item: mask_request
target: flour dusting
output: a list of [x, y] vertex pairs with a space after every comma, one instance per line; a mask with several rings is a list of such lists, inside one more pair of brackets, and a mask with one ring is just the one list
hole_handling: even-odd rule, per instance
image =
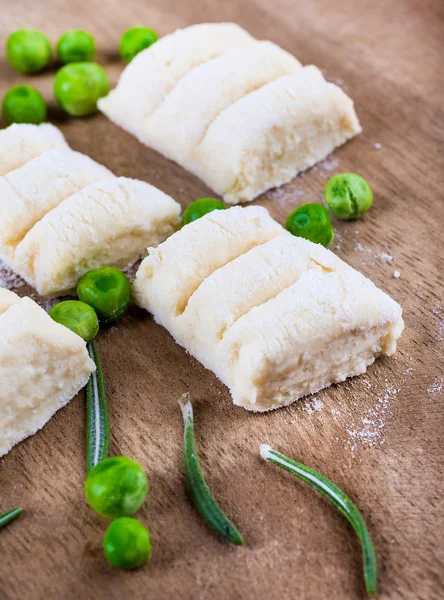
[[357, 242], [355, 245], [354, 250], [356, 251], [365, 253], [369, 255], [373, 256], [373, 250], [369, 248], [362, 245], [361, 243]]
[[394, 259], [393, 260], [393, 256], [386, 252], [380, 252], [377, 256], [381, 261], [389, 263], [392, 263]]
[[333, 156], [325, 158], [325, 160], [319, 163], [320, 175], [325, 179], [330, 179], [331, 175], [334, 170], [338, 169], [339, 165], [339, 161], [337, 157]]
[[306, 403], [304, 407], [305, 411], [306, 412], [310, 415], [311, 415], [318, 412], [324, 407], [324, 403], [317, 397], [313, 397], [311, 400]]
[[360, 419], [360, 422], [351, 424], [347, 429], [348, 438], [347, 442], [353, 453], [357, 448], [358, 443], [369, 446], [382, 445], [385, 443], [384, 435], [385, 421], [387, 417], [391, 415], [391, 409], [390, 404], [391, 400], [400, 390], [393, 387], [387, 386], [385, 394], [377, 397], [377, 401], [373, 407], [367, 410], [365, 416]]
[[441, 381], [434, 382], [427, 390], [428, 393], [431, 394], [435, 394], [440, 393], [443, 389], [443, 380], [439, 380]]
[[304, 189], [291, 187], [290, 186], [290, 190], [287, 185], [282, 187], [273, 189], [268, 195], [270, 199], [278, 203], [280, 207], [286, 209], [290, 209], [290, 204], [292, 208], [296, 208], [299, 204], [299, 200], [305, 193]]
[[[344, 423], [345, 431], [345, 437], [336, 436], [336, 441], [341, 441], [347, 445], [354, 454], [360, 445], [369, 447], [380, 446], [385, 443], [384, 432], [387, 419], [392, 416], [391, 404], [396, 395], [400, 392], [400, 388], [396, 388], [387, 383], [384, 392], [376, 396], [372, 406], [366, 410], [363, 415], [356, 410], [346, 410], [338, 408], [334, 408], [330, 410], [332, 417], [340, 417]], [[359, 380], [367, 389], [371, 389], [371, 383], [366, 379]]]
[[443, 319], [444, 313], [440, 304], [437, 304], [432, 310], [432, 314], [438, 319], [437, 326], [437, 341], [440, 341], [439, 342], [444, 340], [444, 317]]
[[[355, 251], [364, 253], [377, 259], [385, 263], [393, 264], [395, 258], [390, 254], [384, 251], [375, 251], [368, 247], [362, 245], [361, 243], [357, 242], [354, 248]], [[396, 271], [400, 275], [400, 271]]]

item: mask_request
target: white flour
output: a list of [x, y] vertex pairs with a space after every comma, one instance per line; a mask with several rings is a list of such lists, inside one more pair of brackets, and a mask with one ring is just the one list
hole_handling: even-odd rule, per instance
[[444, 340], [444, 317], [443, 319], [444, 314], [440, 304], [437, 304], [432, 310], [432, 314], [436, 317], [437, 317], [438, 322], [437, 323], [437, 341], [439, 341], [440, 342]]
[[318, 412], [324, 407], [324, 403], [317, 397], [313, 397], [310, 401], [306, 402], [305, 407], [304, 405], [305, 412], [309, 414], [310, 415]]
[[352, 452], [356, 451], [358, 444], [369, 446], [382, 445], [385, 443], [384, 434], [385, 422], [387, 417], [391, 416], [391, 408], [390, 403], [393, 398], [400, 390], [387, 385], [385, 394], [378, 396], [374, 405], [366, 411], [365, 415], [358, 421], [353, 420], [346, 428], [348, 437], [346, 441], [351, 448]]
[[441, 381], [434, 382], [427, 390], [428, 393], [431, 394], [435, 394], [440, 393], [443, 389], [443, 380], [439, 380]]
[[[355, 251], [364, 253], [377, 259], [385, 263], [392, 264], [394, 261], [394, 257], [390, 254], [384, 251], [375, 251], [368, 247], [362, 245], [361, 243], [357, 242], [354, 248]], [[399, 273], [399, 271], [396, 272]]]
[[288, 185], [278, 188], [274, 189], [268, 193], [268, 197], [274, 201], [282, 208], [290, 211], [296, 208], [303, 203], [298, 200], [304, 195], [305, 191], [306, 190]]

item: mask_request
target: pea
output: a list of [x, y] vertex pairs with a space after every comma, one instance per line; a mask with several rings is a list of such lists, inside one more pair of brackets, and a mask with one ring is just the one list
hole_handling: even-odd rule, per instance
[[145, 27], [134, 27], [127, 30], [122, 36], [120, 41], [119, 50], [120, 54], [125, 61], [129, 62], [140, 52], [150, 46], [158, 40], [158, 34], [152, 29]]
[[66, 63], [85, 61], [91, 61], [94, 59], [96, 52], [96, 44], [94, 39], [91, 34], [83, 30], [76, 30], [74, 29], [67, 32], [60, 37], [57, 44], [57, 56], [61, 62]]
[[33, 29], [22, 29], [14, 32], [8, 37], [6, 45], [6, 58], [12, 68], [23, 74], [29, 74], [39, 72], [48, 65], [51, 59], [52, 52], [51, 45], [47, 37], [42, 33]]
[[97, 103], [98, 99], [108, 94], [109, 90], [109, 83], [107, 73], [100, 65], [90, 62], [78, 62], [66, 65], [57, 72], [54, 82], [54, 94], [57, 101], [64, 110], [69, 114], [73, 116], [85, 116], [93, 113], [97, 111]]
[[140, 522], [135, 519], [126, 517], [122, 517], [112, 522], [109, 526], [104, 536], [103, 545], [105, 557], [112, 566], [127, 570], [140, 567], [148, 561], [151, 555], [151, 544], [148, 530]]
[[45, 102], [42, 95], [34, 87], [27, 85], [17, 85], [8, 90], [3, 98], [2, 109], [3, 118], [7, 125], [14, 123], [24, 123], [39, 124], [46, 120], [47, 110]]
[[333, 176], [326, 184], [324, 190], [324, 201], [330, 212], [341, 219], [349, 220], [358, 218], [371, 207], [373, 200], [373, 193], [367, 181], [359, 175], [352, 173], [344, 173]]
[[319, 243], [326, 247], [334, 240], [334, 231], [327, 211], [324, 206], [316, 203], [309, 203], [299, 207], [288, 215], [286, 223], [286, 229], [295, 236], [302, 237], [315, 243]]
[[88, 503], [98, 514], [111, 519], [132, 515], [138, 510], [145, 500], [148, 490], [148, 483], [146, 475], [141, 465], [128, 457], [121, 456], [104, 459], [89, 471], [85, 483], [85, 493]]
[[97, 315], [93, 308], [83, 302], [72, 300], [68, 300], [60, 302], [52, 307], [49, 313], [50, 317], [55, 321], [65, 326], [88, 342], [92, 340], [97, 334], [99, 330], [99, 323]]
[[94, 308], [102, 323], [107, 323], [114, 322], [123, 317], [127, 310], [131, 299], [131, 287], [128, 279], [123, 272], [116, 268], [112, 267], [103, 268], [92, 270], [84, 274], [80, 280], [77, 287], [77, 293], [80, 300], [88, 304]]
[[205, 197], [194, 201], [187, 207], [183, 214], [183, 225], [188, 224], [215, 210], [223, 210], [227, 209], [226, 205], [222, 202], [218, 200], [213, 198]]

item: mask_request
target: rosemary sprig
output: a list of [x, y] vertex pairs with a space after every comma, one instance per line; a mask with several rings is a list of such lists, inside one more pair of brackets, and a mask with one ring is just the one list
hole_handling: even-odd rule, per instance
[[86, 407], [86, 464], [87, 472], [91, 470], [96, 464], [108, 456], [110, 430], [107, 403], [103, 377], [103, 373], [98, 349], [94, 341], [90, 341], [87, 345], [89, 355], [96, 365], [96, 371], [92, 373], [87, 384]]
[[0, 516], [0, 529], [10, 523], [18, 517], [19, 517], [22, 512], [22, 508], [15, 508], [13, 509], [8, 511], [1, 515]]
[[243, 545], [243, 538], [235, 526], [222, 511], [213, 496], [205, 480], [196, 451], [194, 436], [194, 425], [193, 412], [190, 395], [186, 393], [181, 398], [179, 402], [182, 411], [184, 423], [184, 464], [186, 477], [189, 490], [192, 501], [205, 522], [224, 537], [231, 543], [235, 545]]
[[356, 506], [346, 494], [337, 486], [318, 472], [281, 454], [264, 443], [260, 448], [260, 453], [263, 459], [283, 468], [305, 482], [325, 496], [349, 521], [356, 533], [361, 543], [363, 554], [363, 566], [366, 589], [369, 596], [373, 596], [376, 592], [377, 588], [377, 565], [374, 547], [363, 518]]

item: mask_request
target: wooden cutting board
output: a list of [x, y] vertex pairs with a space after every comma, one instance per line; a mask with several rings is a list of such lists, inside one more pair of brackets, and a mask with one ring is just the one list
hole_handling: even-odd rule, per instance
[[[282, 224], [288, 212], [303, 202], [319, 201], [326, 179], [337, 172], [356, 171], [370, 181], [375, 193], [375, 205], [363, 219], [350, 223], [335, 221], [336, 239], [330, 248], [403, 304], [407, 326], [395, 358], [378, 360], [364, 375], [270, 414], [255, 415], [233, 406], [226, 388], [173, 341], [147, 313], [133, 308], [121, 324], [101, 333], [98, 342], [103, 359], [111, 415], [112, 453], [130, 455], [146, 468], [151, 486], [149, 498], [137, 515], [151, 529], [153, 560], [138, 572], [126, 573], [108, 568], [100, 547], [107, 523], [88, 508], [83, 497], [85, 414], [82, 392], [37, 434], [19, 445], [0, 461], [0, 512], [20, 504], [25, 510], [20, 520], [0, 532], [0, 596], [3, 600], [131, 598], [214, 600], [351, 599], [364, 597], [359, 545], [348, 523], [317, 492], [258, 458], [262, 441], [321, 471], [349, 493], [365, 515], [376, 547], [380, 571], [380, 598], [423, 600], [444, 598], [443, 372], [444, 312], [443, 286], [444, 170], [443, 58], [444, 4], [439, 0], [362, 0], [238, 0], [212, 1], [182, 0], [120, 1], [0, 0], [1, 42], [16, 28], [33, 27], [45, 31], [53, 41], [69, 28], [86, 28], [94, 34], [100, 48], [98, 60], [107, 67], [114, 84], [123, 66], [117, 54], [120, 33], [133, 24], [147, 24], [163, 34], [196, 22], [228, 20], [239, 23], [257, 37], [275, 41], [307, 64], [314, 63], [354, 98], [364, 133], [302, 176], [259, 199]], [[99, 115], [86, 119], [67, 118], [52, 104], [50, 120], [59, 125], [74, 149], [87, 153], [120, 175], [147, 180], [174, 197], [184, 205], [211, 192], [200, 181], [144, 146]], [[205, 474], [218, 500], [245, 536], [246, 548], [234, 549], [223, 543], [200, 521], [186, 495], [182, 465], [182, 422], [177, 400], [186, 389], [194, 395], [198, 446]], [[50, 101], [54, 71], [27, 80], [12, 71], [2, 57], [0, 64], [0, 92], [21, 81], [37, 85]], [[17, 293], [24, 295], [33, 291], [18, 282]]]

